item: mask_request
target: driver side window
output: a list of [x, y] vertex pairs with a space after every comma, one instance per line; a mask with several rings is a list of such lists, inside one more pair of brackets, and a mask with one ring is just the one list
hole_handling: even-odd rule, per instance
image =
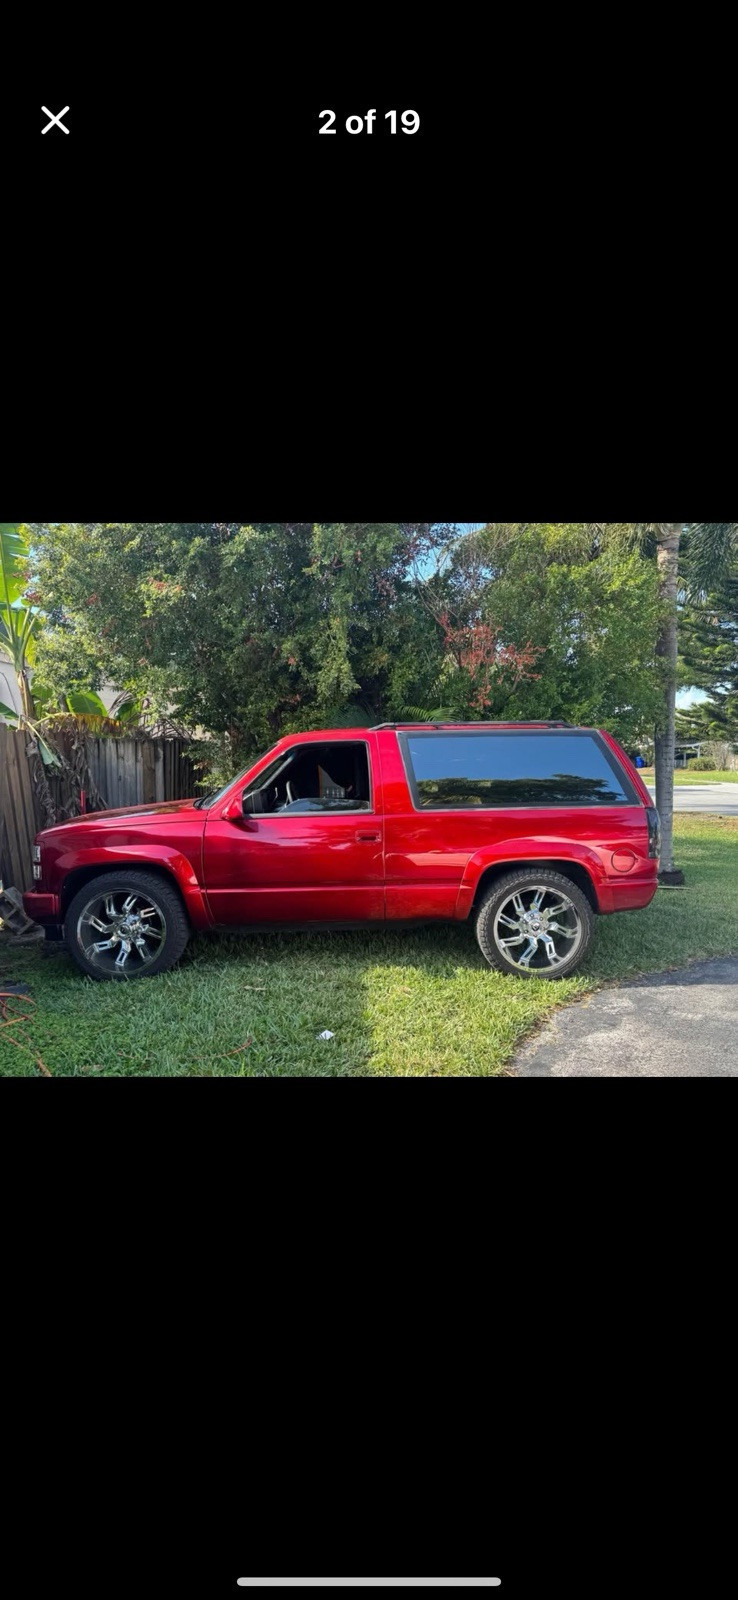
[[342, 741], [335, 743], [312, 743], [294, 747], [278, 758], [244, 789], [244, 793], [253, 796], [253, 809], [259, 813], [291, 815], [314, 812], [371, 811], [370, 775], [367, 746], [363, 743]]

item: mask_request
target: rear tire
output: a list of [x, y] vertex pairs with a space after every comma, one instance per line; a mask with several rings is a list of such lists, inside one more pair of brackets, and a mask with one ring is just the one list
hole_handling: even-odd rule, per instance
[[83, 972], [94, 979], [127, 979], [155, 975], [171, 968], [180, 958], [190, 938], [190, 925], [177, 889], [156, 874], [133, 870], [105, 873], [87, 882], [71, 900], [65, 916], [65, 935], [70, 954]]
[[590, 902], [576, 884], [562, 874], [542, 867], [538, 869], [522, 869], [499, 878], [482, 897], [476, 913], [475, 932], [481, 950], [488, 963], [497, 970], [518, 977], [556, 979], [570, 975], [585, 957], [594, 936], [594, 916]]

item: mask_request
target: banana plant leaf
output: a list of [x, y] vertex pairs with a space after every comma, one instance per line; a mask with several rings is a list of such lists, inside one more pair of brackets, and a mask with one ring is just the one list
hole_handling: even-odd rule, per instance
[[16, 711], [4, 702], [0, 701], [0, 713], [15, 730], [25, 726], [31, 735], [37, 742], [42, 760], [45, 765], [52, 767], [61, 767], [62, 763], [57, 755], [36, 727], [31, 727], [26, 719], [22, 719]]
[[113, 705], [109, 714], [114, 719], [121, 722], [137, 721], [141, 713], [141, 697], [130, 697], [125, 699], [120, 697]]
[[26, 585], [26, 576], [28, 561], [28, 549], [25, 539], [19, 530], [19, 525], [0, 523], [0, 602], [10, 605], [20, 597]]
[[67, 693], [65, 697], [67, 706], [70, 712], [79, 715], [108, 718], [109, 714], [101, 698], [97, 693], [90, 691], [73, 691]]
[[41, 734], [35, 731], [34, 736], [38, 742], [40, 755], [44, 764], [50, 767], [61, 767], [61, 762], [56, 754], [47, 743]]

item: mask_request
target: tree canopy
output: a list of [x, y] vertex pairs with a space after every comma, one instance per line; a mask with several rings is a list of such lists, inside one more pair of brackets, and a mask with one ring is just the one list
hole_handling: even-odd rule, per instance
[[684, 686], [701, 688], [709, 698], [690, 709], [688, 715], [681, 718], [682, 729], [692, 736], [738, 743], [738, 544], [734, 524], [707, 524], [688, 527], [683, 544], [681, 567], [682, 593], [679, 624], [679, 659], [680, 681]]
[[98, 686], [103, 677], [132, 692], [145, 691], [161, 709], [171, 710], [187, 725], [231, 736], [235, 755], [249, 754], [284, 732], [349, 720], [366, 723], [390, 715], [411, 661], [421, 682], [427, 653], [438, 657], [439, 640], [427, 637], [426, 615], [412, 601], [411, 569], [431, 557], [448, 536], [448, 531], [396, 524], [63, 524], [34, 529], [34, 565], [38, 582], [56, 625], [39, 659], [39, 671], [60, 690], [78, 661]]
[[119, 689], [142, 694], [189, 726], [228, 736], [234, 760], [244, 760], [288, 730], [440, 714], [469, 717], [559, 717], [607, 726], [626, 742], [653, 726], [660, 692], [654, 654], [659, 612], [655, 571], [626, 539], [611, 538], [587, 524], [494, 524], [462, 536], [454, 525], [382, 523], [200, 524], [113, 524], [34, 525], [31, 536], [33, 579], [50, 620], [37, 647], [37, 679], [59, 694], [111, 682]]
[[589, 524], [491, 524], [456, 545], [446, 571], [428, 585], [438, 614], [450, 614], [459, 623], [493, 630], [508, 649], [530, 651], [530, 670], [501, 676], [486, 715], [517, 719], [556, 718], [606, 727], [627, 744], [653, 728], [664, 693], [654, 653], [660, 617], [657, 574], [652, 563], [642, 559], [635, 540]]

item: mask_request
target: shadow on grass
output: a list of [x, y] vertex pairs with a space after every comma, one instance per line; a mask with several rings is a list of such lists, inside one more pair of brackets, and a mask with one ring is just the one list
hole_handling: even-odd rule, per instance
[[[504, 975], [487, 967], [468, 923], [436, 925], [311, 933], [242, 930], [194, 936], [176, 970], [132, 983], [95, 982], [82, 976], [63, 947], [49, 945], [12, 952], [13, 980], [28, 982], [37, 1007], [29, 1035], [54, 1076], [492, 1076], [500, 1073], [519, 1042], [544, 1015], [592, 985], [583, 975], [556, 983]], [[0, 1073], [36, 1076], [31, 1055], [0, 1041]], [[325, 1029], [334, 1035], [329, 1041], [318, 1038]]]
[[[513, 1043], [541, 1009], [540, 991], [552, 987], [539, 981], [526, 982], [489, 971], [468, 925], [440, 925], [399, 929], [378, 928], [343, 932], [230, 932], [194, 936], [179, 966], [171, 972], [130, 983], [95, 982], [82, 976], [63, 947], [51, 945], [8, 951], [9, 979], [28, 983], [37, 1006], [29, 1035], [54, 1076], [379, 1076], [488, 1075], [498, 1072]], [[0, 1074], [36, 1076], [31, 1056], [0, 1037]], [[326, 1029], [334, 1035], [328, 1042], [317, 1037]]]
[[[176, 970], [136, 982], [95, 982], [81, 974], [62, 945], [0, 947], [0, 969], [10, 982], [28, 984], [35, 1006], [26, 1032], [54, 1076], [344, 1076], [373, 1074], [372, 999], [412, 970], [416, 986], [447, 981], [466, 962], [473, 970], [485, 965], [467, 931], [452, 928], [450, 942], [439, 941], [438, 929], [391, 932], [382, 927], [354, 933], [231, 931], [194, 936]], [[37, 1076], [32, 1053], [13, 1043], [10, 1031], [0, 1034], [0, 1075]], [[327, 1029], [335, 1036], [326, 1042], [317, 1036]]]

